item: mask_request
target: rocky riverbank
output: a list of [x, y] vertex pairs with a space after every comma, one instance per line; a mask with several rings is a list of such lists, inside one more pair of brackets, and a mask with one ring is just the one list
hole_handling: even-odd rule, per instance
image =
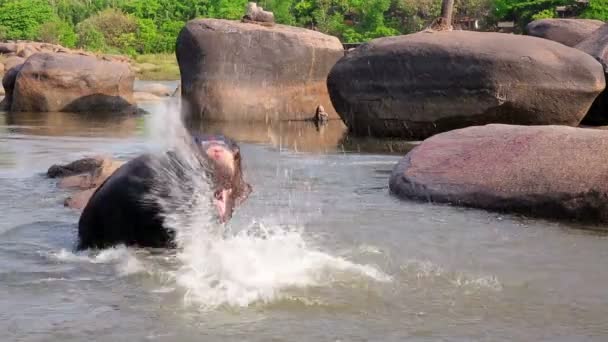
[[[575, 219], [600, 223], [608, 221], [602, 161], [607, 131], [575, 127], [608, 124], [606, 81], [608, 74], [608, 25], [590, 20], [543, 20], [528, 24], [528, 36], [470, 31], [426, 31], [408, 35], [375, 39], [347, 52], [337, 38], [310, 30], [275, 24], [273, 14], [251, 5], [241, 21], [198, 19], [188, 22], [178, 37], [176, 54], [181, 74], [181, 86], [176, 90], [159, 83], [135, 86], [136, 70], [128, 58], [88, 54], [48, 44], [16, 42], [0, 44], [4, 69], [5, 109], [18, 113], [23, 111], [116, 112], [133, 111], [137, 104], [157, 101], [170, 96], [181, 96], [183, 109], [192, 128], [201, 123], [208, 130], [224, 131], [227, 126], [243, 140], [291, 146], [312, 151], [329, 151], [340, 145], [351, 149], [369, 143], [387, 146], [389, 151], [407, 153], [390, 178], [390, 192], [399, 197], [553, 218]], [[316, 121], [314, 134], [303, 136], [300, 129], [284, 122]], [[266, 130], [254, 131], [252, 123], [268, 125]]]

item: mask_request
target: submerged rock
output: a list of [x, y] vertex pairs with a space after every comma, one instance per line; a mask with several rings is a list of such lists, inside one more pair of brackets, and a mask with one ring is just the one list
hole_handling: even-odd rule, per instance
[[47, 172], [48, 178], [59, 178], [59, 187], [76, 190], [78, 191], [65, 200], [64, 205], [74, 209], [83, 209], [97, 188], [110, 176], [125, 163], [121, 161], [117, 161], [105, 156], [97, 156], [90, 158], [85, 158], [63, 165], [52, 165]]
[[409, 35], [376, 39], [349, 53], [334, 66], [328, 78], [329, 93], [335, 107], [353, 134], [412, 139], [422, 139], [438, 133], [468, 126], [492, 123], [535, 125], [578, 125], [599, 93], [606, 87], [601, 65], [585, 53], [545, 39], [507, 34], [463, 31], [430, 33], [424, 32]]
[[561, 43], [567, 46], [572, 47], [579, 43], [591, 35], [595, 31], [601, 27], [605, 23], [599, 20], [585, 19], [542, 19], [530, 22], [526, 27], [526, 33], [529, 35], [551, 40]]
[[471, 127], [440, 134], [426, 140], [405, 156], [394, 169], [390, 181], [390, 192], [402, 198], [435, 202], [507, 212], [520, 213], [555, 219], [571, 219], [593, 222], [608, 222], [608, 135], [608, 131], [560, 126], [516, 126], [494, 125]]
[[61, 165], [60, 164], [52, 165], [47, 171], [47, 176], [50, 178], [60, 178], [72, 176], [85, 173], [92, 173], [103, 165], [104, 158], [100, 157], [96, 157], [94, 158], [84, 158], [67, 164]]
[[137, 86], [135, 89], [136, 92], [148, 93], [160, 97], [167, 97], [171, 96], [174, 92], [174, 90], [167, 86], [159, 83], [147, 83]]
[[27, 59], [17, 74], [12, 93], [11, 111], [17, 112], [24, 111], [47, 112], [114, 112], [135, 111], [133, 96], [134, 75], [130, 68], [128, 63], [115, 61], [97, 57], [72, 54], [56, 53], [38, 53]]
[[163, 99], [162, 98], [154, 94], [145, 92], [135, 92], [133, 96], [135, 101], [138, 102], [151, 102], [160, 101]]
[[179, 35], [176, 51], [181, 73], [182, 85], [182, 99], [188, 103], [194, 118], [221, 121], [256, 121], [307, 120], [320, 103], [324, 106], [331, 118], [337, 118], [328, 96], [326, 82], [327, 74], [336, 61], [344, 55], [342, 44], [337, 38], [310, 30], [282, 25], [266, 26], [235, 21], [211, 19], [197, 19], [189, 22]]

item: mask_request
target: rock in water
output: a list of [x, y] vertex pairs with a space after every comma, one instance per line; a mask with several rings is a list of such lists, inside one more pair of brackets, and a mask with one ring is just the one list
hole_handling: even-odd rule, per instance
[[14, 66], [7, 70], [3, 77], [2, 82], [3, 87], [5, 91], [5, 95], [4, 99], [0, 103], [0, 110], [10, 110], [12, 102], [14, 85], [18, 74], [22, 68], [23, 64], [19, 64]]
[[517, 126], [493, 124], [462, 129], [440, 134], [426, 140], [405, 156], [394, 169], [390, 181], [390, 191], [401, 198], [437, 202], [507, 212], [523, 213], [535, 216], [557, 219], [572, 219], [595, 222], [608, 222], [608, 135], [608, 131], [560, 126]]
[[134, 100], [139, 103], [140, 102], [153, 102], [160, 101], [163, 99], [162, 98], [154, 94], [145, 92], [134, 92]]
[[572, 47], [579, 43], [591, 35], [595, 31], [601, 27], [605, 23], [599, 20], [585, 19], [542, 19], [530, 22], [526, 27], [526, 33], [529, 35], [546, 39], [558, 42], [570, 47]]
[[64, 205], [74, 209], [83, 209], [86, 205], [91, 197], [99, 186], [119, 168], [125, 163], [115, 160], [105, 156], [95, 156], [97, 157], [85, 158], [63, 165], [53, 165], [48, 170], [46, 175], [50, 178], [60, 178], [58, 185], [63, 188], [80, 190], [65, 200]]
[[314, 31], [282, 25], [275, 25], [271, 27], [234, 21], [211, 19], [201, 19], [189, 21], [178, 37], [176, 52], [182, 77], [182, 99], [188, 103], [194, 118], [221, 121], [252, 121], [307, 120], [319, 104], [323, 104], [332, 119], [337, 117], [328, 96], [326, 82], [327, 74], [336, 61], [344, 55], [343, 47], [337, 38]]
[[165, 85], [158, 83], [146, 83], [135, 87], [135, 92], [139, 92], [152, 94], [159, 97], [168, 97], [173, 95], [174, 90]]
[[539, 38], [506, 34], [463, 31], [423, 33], [377, 39], [361, 46], [341, 59], [334, 67], [328, 77], [329, 92], [334, 106], [351, 131], [358, 135], [420, 139], [442, 132], [473, 125], [496, 123], [535, 125], [557, 124], [578, 125], [596, 97], [605, 87], [604, 75], [600, 64], [588, 55], [558, 43]]
[[11, 110], [17, 112], [21, 111], [44, 112], [117, 112], [134, 111], [133, 91], [134, 75], [127, 63], [106, 60], [93, 56], [57, 53], [39, 53], [28, 58], [17, 75], [12, 96]]
[[[606, 79], [608, 79], [608, 24], [606, 24], [592, 34], [586, 39], [574, 47], [590, 55], [602, 64], [605, 74]], [[582, 123], [589, 124], [603, 125], [608, 124], [608, 92], [604, 91], [596, 100], [593, 104], [588, 114]]]
[[68, 177], [80, 174], [87, 173], [93, 173], [103, 165], [105, 158], [101, 157], [93, 157], [91, 158], [86, 158], [80, 159], [70, 163], [63, 165], [58, 165], [60, 164], [52, 165], [48, 170], [46, 175], [50, 178], [59, 178]]

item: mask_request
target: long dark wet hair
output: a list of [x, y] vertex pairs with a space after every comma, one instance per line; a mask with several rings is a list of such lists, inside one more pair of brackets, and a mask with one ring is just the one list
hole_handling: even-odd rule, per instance
[[[235, 201], [234, 205], [238, 205], [247, 199], [247, 198], [252, 191], [251, 185], [244, 181], [242, 166], [242, 159], [239, 146], [235, 141], [223, 135], [201, 134], [193, 135], [194, 143], [202, 149], [206, 143], [216, 143], [224, 146], [232, 152], [234, 160], [234, 174], [229, 177], [225, 177], [230, 173], [225, 170], [215, 170], [214, 175], [216, 184], [231, 185], [232, 193], [231, 197]], [[219, 167], [214, 163], [215, 168]], [[206, 151], [204, 155], [206, 156]]]

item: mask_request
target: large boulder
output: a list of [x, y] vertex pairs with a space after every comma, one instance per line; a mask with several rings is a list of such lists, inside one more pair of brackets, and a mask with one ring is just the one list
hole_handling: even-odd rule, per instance
[[444, 203], [507, 212], [512, 212], [557, 219], [572, 219], [596, 222], [608, 222], [608, 135], [608, 131], [560, 126], [528, 126], [488, 125], [467, 128], [440, 134], [426, 140], [405, 156], [394, 169], [390, 181], [390, 191], [401, 198]]
[[14, 66], [7, 70], [2, 79], [2, 85], [5, 92], [5, 96], [0, 103], [0, 110], [10, 110], [12, 102], [13, 95], [13, 91], [17, 76], [22, 68], [23, 64], [19, 64]]
[[128, 63], [109, 60], [100, 57], [61, 53], [37, 53], [26, 60], [16, 78], [12, 96], [11, 111], [18, 112], [24, 111], [39, 112], [115, 112], [134, 111], [133, 91], [134, 75], [130, 68]]
[[212, 121], [260, 121], [299, 120], [311, 118], [319, 105], [323, 105], [332, 118], [338, 118], [329, 99], [326, 83], [327, 74], [336, 61], [344, 55], [343, 47], [337, 38], [314, 31], [282, 25], [263, 25], [216, 19], [201, 19], [189, 21], [178, 37], [176, 53], [181, 73], [182, 97], [190, 106], [192, 116]]
[[[590, 55], [602, 64], [605, 74], [606, 79], [608, 79], [608, 24], [606, 24], [592, 34], [574, 47]], [[583, 123], [588, 124], [604, 125], [608, 123], [608, 92], [604, 91], [596, 100], [593, 104]]]
[[529, 35], [551, 40], [572, 47], [581, 42], [602, 26], [604, 22], [599, 20], [585, 19], [541, 19], [530, 22], [526, 27], [526, 33]]
[[534, 37], [507, 34], [464, 31], [430, 33], [424, 32], [409, 35], [376, 39], [354, 50], [338, 62], [329, 74], [328, 83], [331, 98], [335, 108], [354, 134], [413, 139], [422, 139], [437, 133], [474, 125], [493, 123], [536, 125], [558, 124], [567, 125], [578, 125], [599, 93], [606, 87], [601, 65], [587, 54], [555, 42]]

